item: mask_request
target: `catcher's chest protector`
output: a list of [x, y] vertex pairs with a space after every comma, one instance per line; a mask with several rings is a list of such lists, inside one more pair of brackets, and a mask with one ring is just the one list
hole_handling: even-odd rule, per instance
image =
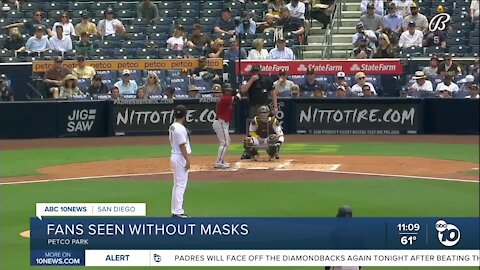
[[263, 122], [258, 118], [256, 116], [254, 120], [257, 127], [257, 134], [262, 138], [266, 138], [271, 134], [276, 134], [274, 129], [273, 128], [274, 123], [276, 123], [276, 118], [271, 117], [270, 116], [266, 122]]

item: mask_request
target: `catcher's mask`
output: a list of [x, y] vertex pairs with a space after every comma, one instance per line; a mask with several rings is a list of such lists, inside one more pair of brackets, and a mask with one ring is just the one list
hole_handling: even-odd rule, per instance
[[270, 110], [268, 106], [260, 106], [258, 109], [258, 113], [257, 113], [261, 121], [266, 122], [268, 119], [270, 112]]

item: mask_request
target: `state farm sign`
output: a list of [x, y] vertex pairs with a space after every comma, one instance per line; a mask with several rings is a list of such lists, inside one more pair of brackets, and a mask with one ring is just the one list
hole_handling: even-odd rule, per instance
[[398, 75], [403, 73], [403, 67], [399, 60], [389, 59], [383, 60], [322, 60], [318, 61], [302, 60], [290, 61], [262, 60], [256, 61], [242, 60], [240, 64], [240, 70], [237, 60], [237, 74], [249, 75], [251, 67], [255, 65], [260, 65], [262, 74], [266, 75], [275, 74], [282, 70], [286, 70], [289, 75], [304, 75], [308, 68], [314, 69], [318, 75], [336, 75], [337, 72], [344, 72], [348, 75], [355, 75], [355, 73], [361, 71], [367, 73], [367, 75]]

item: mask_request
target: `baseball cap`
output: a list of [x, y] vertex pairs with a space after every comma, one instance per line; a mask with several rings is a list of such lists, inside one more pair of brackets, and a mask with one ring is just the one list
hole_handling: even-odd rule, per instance
[[452, 55], [451, 57], [450, 53], [445, 53], [443, 58], [445, 59], [449, 58], [447, 59], [452, 59]]
[[279, 76], [283, 76], [287, 75], [287, 72], [283, 69], [282, 68], [279, 72]]
[[226, 7], [222, 9], [221, 12], [232, 12], [231, 8], [227, 7]]
[[291, 89], [291, 92], [294, 93], [299, 93], [300, 91], [300, 87], [296, 84], [294, 84]]
[[371, 9], [375, 8], [375, 4], [371, 2], [369, 4], [368, 2], [367, 9]]
[[76, 58], [77, 60], [77, 61], [81, 62], [85, 61], [85, 56], [81, 55]]
[[176, 119], [185, 117], [187, 113], [187, 109], [185, 105], [177, 105], [174, 109], [174, 115]]
[[195, 85], [191, 85], [188, 87], [188, 91], [199, 91], [199, 90]]
[[222, 89], [225, 90], [233, 90], [233, 89], [230, 83], [225, 83], [222, 85]]
[[351, 207], [346, 205], [339, 208], [337, 213], [337, 217], [351, 217], [353, 216], [353, 212]]
[[56, 56], [53, 58], [54, 62], [60, 63], [63, 62], [63, 58], [60, 56]]
[[184, 26], [181, 24], [180, 24], [176, 26], [176, 29], [180, 30], [184, 30]]
[[43, 31], [44, 29], [45, 28], [41, 25], [39, 25], [35, 27], [35, 30], [38, 31]]
[[440, 5], [437, 7], [437, 12], [441, 13], [445, 12], [445, 10], [444, 6]]
[[357, 21], [356, 27], [357, 29], [361, 28], [365, 27], [364, 26], [363, 22], [359, 21], [358, 23]]
[[365, 36], [362, 35], [357, 38], [357, 42], [365, 41], [366, 43], [367, 39]]
[[289, 11], [288, 7], [284, 6], [283, 5], [280, 9], [280, 12]]
[[284, 42], [285, 42], [287, 41], [283, 38], [279, 38], [277, 41], [277, 43]]
[[131, 74], [130, 70], [126, 69], [124, 71], [123, 69], [122, 75], [128, 75], [126, 74], [130, 75]]
[[414, 2], [413, 2], [410, 7], [411, 8], [418, 8], [418, 4]]
[[410, 20], [408, 24], [409, 26], [413, 26], [411, 25], [416, 26], [416, 23], [412, 20]]
[[460, 83], [470, 83], [474, 82], [475, 79], [473, 75], [467, 75], [465, 78], [457, 82]]
[[338, 78], [345, 78], [346, 76], [347, 75], [343, 72], [338, 72], [336, 76]]
[[193, 29], [202, 29], [202, 26], [201, 25], [197, 23], [198, 24], [194, 24], [192, 28]]
[[83, 11], [82, 14], [82, 18], [89, 18], [90, 16], [88, 11]]
[[175, 92], [175, 88], [172, 86], [167, 86], [164, 91], [164, 92], [168, 92], [172, 94]]
[[393, 2], [391, 2], [388, 7], [388, 9], [395, 9], [396, 8], [396, 4]]
[[254, 65], [252, 66], [250, 71], [252, 72], [256, 72], [261, 71], [261, 69], [260, 65]]

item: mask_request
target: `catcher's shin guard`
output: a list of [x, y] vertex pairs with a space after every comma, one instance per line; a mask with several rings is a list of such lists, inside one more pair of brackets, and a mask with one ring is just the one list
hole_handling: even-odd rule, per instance
[[251, 159], [251, 157], [256, 155], [259, 153], [257, 152], [254, 146], [254, 142], [252, 137], [245, 137], [244, 140], [244, 152], [241, 157], [241, 159]]

